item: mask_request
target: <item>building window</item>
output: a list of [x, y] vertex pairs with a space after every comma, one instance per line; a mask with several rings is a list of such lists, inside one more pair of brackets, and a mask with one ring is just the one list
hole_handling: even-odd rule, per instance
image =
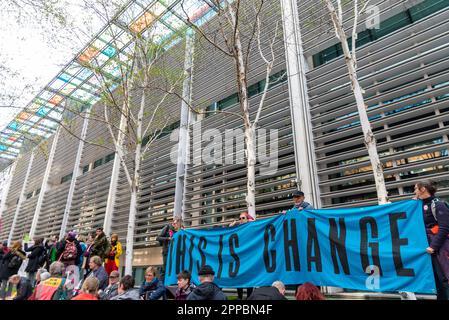
[[83, 169], [83, 174], [87, 173], [89, 170], [90, 165], [88, 164], [84, 166]]
[[63, 183], [71, 180], [73, 175], [73, 172], [61, 178], [61, 184]]
[[115, 153], [116, 152], [112, 153], [106, 156], [105, 159], [104, 163], [108, 163], [109, 162], [115, 158]]
[[93, 169], [94, 169], [102, 165], [103, 163], [103, 158], [96, 160], [93, 165]]

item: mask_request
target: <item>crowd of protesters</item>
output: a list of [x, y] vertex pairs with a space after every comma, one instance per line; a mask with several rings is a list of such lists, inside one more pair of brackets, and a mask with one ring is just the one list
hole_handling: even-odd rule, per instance
[[[122, 248], [117, 234], [112, 234], [109, 241], [100, 227], [86, 239], [72, 230], [61, 240], [54, 236], [44, 242], [42, 238], [35, 238], [32, 246], [19, 240], [12, 243], [11, 248], [6, 241], [0, 244], [0, 299], [29, 300], [155, 300], [171, 298], [177, 300], [227, 300], [226, 296], [214, 281], [215, 272], [210, 265], [204, 265], [198, 271], [199, 285], [195, 286], [191, 281], [191, 274], [185, 270], [179, 273], [176, 289], [164, 286], [165, 270], [169, 245], [175, 233], [183, 227], [180, 218], [174, 218], [172, 222], [164, 227], [157, 238], [162, 247], [163, 265], [160, 274], [155, 266], [149, 266], [145, 271], [143, 281], [137, 289], [135, 280], [130, 274], [120, 277], [119, 264]], [[426, 252], [432, 255], [432, 263], [437, 289], [437, 300], [447, 300], [449, 296], [448, 280], [449, 276], [449, 206], [435, 197], [436, 189], [434, 183], [425, 181], [415, 184], [415, 199], [423, 199], [423, 212], [429, 244]], [[246, 288], [247, 300], [285, 300], [285, 285], [280, 281], [276, 281], [270, 286], [255, 288]], [[323, 300], [324, 296], [316, 286], [310, 283], [295, 284], [296, 289], [295, 296], [296, 300]], [[295, 191], [292, 196], [294, 204], [292, 209], [302, 210], [313, 209], [312, 204], [305, 202], [304, 192]], [[244, 211], [228, 227], [233, 227], [251, 222], [255, 219]], [[238, 299], [243, 299], [244, 288], [237, 288]], [[26, 277], [18, 274], [25, 260], [27, 265], [22, 272]], [[16, 294], [11, 294], [14, 286]]]

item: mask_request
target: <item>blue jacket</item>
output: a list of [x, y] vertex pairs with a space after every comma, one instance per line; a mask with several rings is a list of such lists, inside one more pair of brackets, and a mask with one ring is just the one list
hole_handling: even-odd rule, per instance
[[164, 296], [166, 290], [163, 284], [158, 278], [154, 278], [149, 284], [145, 280], [142, 284], [139, 290], [139, 293], [141, 297], [145, 300], [157, 300]]
[[99, 283], [99, 289], [104, 290], [108, 285], [108, 275], [103, 266], [100, 266], [97, 270], [93, 271], [93, 276], [94, 276], [98, 279]]
[[308, 209], [314, 209], [312, 205], [309, 203], [304, 201], [299, 204], [294, 204], [292, 208], [293, 209], [303, 210]]

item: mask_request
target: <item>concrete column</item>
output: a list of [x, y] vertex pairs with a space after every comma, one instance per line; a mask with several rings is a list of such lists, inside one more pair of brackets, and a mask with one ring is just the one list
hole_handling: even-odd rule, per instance
[[307, 65], [304, 57], [299, 22], [298, 11], [295, 0], [280, 0], [282, 9], [282, 19], [284, 31], [284, 39], [289, 89], [290, 104], [292, 121], [292, 126], [298, 186], [305, 194], [306, 201], [310, 202], [317, 208], [321, 207], [321, 202], [318, 182], [314, 148], [309, 110], [309, 105], [306, 78]]
[[44, 173], [43, 179], [42, 183], [41, 188], [37, 202], [34, 215], [29, 234], [31, 239], [33, 239], [35, 235], [36, 228], [43, 202], [44, 196], [46, 192], [49, 187], [49, 176], [53, 165], [53, 161], [56, 149], [60, 134], [61, 128], [60, 126], [56, 132], [53, 141], [48, 159], [46, 169]]
[[22, 203], [26, 200], [25, 191], [26, 193], [26, 188], [28, 184], [29, 177], [33, 163], [35, 155], [35, 151], [33, 151], [29, 160], [28, 166], [19, 197], [19, 200], [16, 209], [11, 227], [7, 241], [8, 241], [8, 246], [12, 245], [11, 244], [12, 239], [14, 230], [17, 222], [17, 218], [19, 214]]
[[2, 193], [2, 197], [0, 205], [0, 221], [3, 214], [6, 210], [7, 209], [6, 202], [9, 192], [11, 184], [14, 174], [17, 163], [17, 160], [13, 162], [13, 164], [6, 170], [9, 170], [7, 180], [3, 188]]
[[187, 166], [189, 157], [190, 144], [189, 131], [190, 117], [191, 113], [189, 109], [188, 103], [190, 103], [192, 94], [192, 78], [194, 47], [194, 35], [193, 31], [188, 31], [186, 38], [185, 57], [183, 91], [183, 100], [181, 105], [180, 126], [178, 144], [177, 171], [176, 176], [175, 198], [174, 207], [174, 217], [181, 217], [184, 221], [185, 215], [185, 198]]
[[72, 178], [69, 189], [65, 208], [59, 236], [59, 239], [62, 239], [66, 232], [67, 225], [68, 219], [70, 213], [72, 201], [76, 184], [77, 178], [82, 175], [81, 160], [82, 153], [84, 148], [84, 141], [86, 138], [90, 115], [92, 109], [88, 109], [85, 114], [85, 116], [82, 129], [77, 152], [73, 171]]

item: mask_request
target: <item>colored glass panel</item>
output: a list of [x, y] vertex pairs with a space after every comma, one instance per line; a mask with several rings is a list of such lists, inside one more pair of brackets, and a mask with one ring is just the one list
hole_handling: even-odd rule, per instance
[[49, 102], [55, 105], [59, 104], [59, 103], [65, 98], [59, 95], [55, 95]]
[[94, 57], [98, 54], [99, 50], [97, 48], [93, 47], [89, 47], [80, 55], [79, 60], [80, 61], [84, 63], [89, 63], [92, 59]]
[[149, 26], [154, 20], [155, 17], [154, 16], [151, 12], [145, 12], [142, 16], [138, 18], [135, 22], [130, 25], [130, 29], [135, 32], [138, 33], [139, 33]]

